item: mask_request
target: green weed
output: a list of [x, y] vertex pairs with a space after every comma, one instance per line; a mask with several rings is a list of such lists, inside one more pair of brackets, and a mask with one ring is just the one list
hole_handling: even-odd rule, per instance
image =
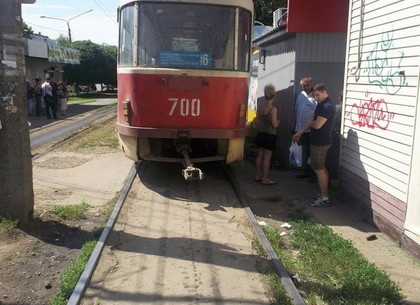
[[4, 218], [0, 216], [0, 229], [9, 232], [16, 228], [17, 227], [19, 222], [18, 220], [14, 220], [9, 218]]
[[57, 205], [53, 206], [52, 211], [52, 213], [56, 214], [58, 216], [63, 219], [82, 219], [86, 218], [86, 212], [89, 207], [88, 203], [83, 202], [82, 203], [75, 205], [71, 205], [61, 206]]
[[79, 256], [66, 270], [61, 277], [60, 280], [57, 296], [49, 302], [49, 305], [65, 305], [70, 297], [83, 271], [88, 260], [96, 245], [96, 241], [87, 241], [82, 248]]
[[82, 149], [87, 148], [97, 147], [101, 147], [118, 148], [119, 144], [118, 138], [115, 129], [115, 122], [110, 122], [100, 126], [96, 127], [87, 134], [81, 138], [77, 140], [77, 146]]
[[292, 243], [299, 253], [298, 257], [299, 275], [305, 279], [303, 286], [305, 291], [309, 294], [313, 293], [321, 298], [328, 304], [358, 305], [393, 304], [403, 304], [400, 289], [385, 273], [369, 262], [355, 249], [351, 241], [344, 239], [333, 232], [331, 228], [314, 224], [309, 222], [295, 222], [293, 226]]

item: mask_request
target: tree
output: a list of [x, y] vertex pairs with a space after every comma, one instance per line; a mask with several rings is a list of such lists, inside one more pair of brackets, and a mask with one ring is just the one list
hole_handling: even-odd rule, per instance
[[117, 46], [99, 45], [94, 43], [89, 40], [87, 41], [76, 41], [71, 43], [71, 47], [80, 51], [80, 65], [69, 65], [64, 67], [64, 77], [69, 83], [88, 84], [102, 83], [116, 85], [117, 81], [116, 69], [117, 69]]
[[62, 34], [61, 33], [57, 39], [56, 38], [56, 43], [61, 46], [71, 48], [72, 43], [69, 40], [69, 38]]
[[30, 36], [34, 34], [32, 27], [28, 26], [25, 22], [22, 23], [22, 27], [23, 37], [26, 38], [30, 39], [32, 37]]
[[34, 204], [32, 163], [26, 101], [26, 93], [24, 51], [22, 39], [21, 4], [19, 0], [0, 1], [0, 51], [0, 96], [0, 191], [0, 216], [25, 221], [32, 217]]
[[287, 7], [287, 0], [254, 0], [255, 18], [256, 21], [259, 21], [266, 25], [272, 25], [273, 23], [273, 12], [279, 8], [283, 8]]

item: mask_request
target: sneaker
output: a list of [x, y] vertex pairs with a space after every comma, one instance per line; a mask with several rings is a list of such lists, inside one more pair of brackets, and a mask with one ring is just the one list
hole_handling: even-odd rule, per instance
[[315, 207], [327, 207], [332, 205], [332, 204], [329, 199], [325, 199], [325, 200], [320, 196], [314, 200], [310, 203], [310, 206]]
[[318, 194], [312, 198], [313, 200], [311, 201], [314, 201], [318, 199], [319, 198], [321, 198], [321, 194], [320, 193]]

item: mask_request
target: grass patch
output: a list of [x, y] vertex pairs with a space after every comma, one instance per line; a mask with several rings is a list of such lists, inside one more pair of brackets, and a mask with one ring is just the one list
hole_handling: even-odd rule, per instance
[[[271, 268], [267, 270], [258, 270], [262, 273], [267, 274], [268, 278], [268, 287], [272, 300], [271, 304], [276, 305], [293, 305], [280, 279], [277, 274], [273, 270], [270, 263]], [[269, 226], [262, 226], [261, 228], [272, 246], [275, 249], [276, 253], [283, 253], [282, 249], [284, 245], [283, 244], [281, 237], [280, 237], [276, 228]], [[264, 250], [261, 244], [256, 240], [253, 240], [253, 247], [261, 257], [267, 258], [266, 252]], [[280, 260], [284, 263], [283, 259]], [[285, 258], [284, 255], [281, 257]]]
[[117, 148], [119, 145], [117, 134], [115, 128], [115, 124], [114, 120], [102, 125], [95, 127], [82, 137], [77, 139], [74, 143], [77, 147], [83, 149], [97, 147]]
[[19, 222], [20, 221], [11, 219], [7, 218], [4, 218], [0, 216], [0, 230], [4, 230], [8, 232], [10, 232], [14, 229], [17, 228]]
[[283, 285], [277, 274], [273, 273], [269, 275], [268, 284], [271, 293], [275, 303], [273, 304], [286, 305], [291, 305], [293, 304], [286, 291], [285, 290]]
[[89, 207], [88, 203], [83, 202], [82, 203], [75, 205], [71, 205], [61, 206], [57, 205], [53, 206], [52, 211], [52, 213], [58, 216], [63, 219], [85, 219], [86, 217], [86, 212]]
[[70, 297], [89, 259], [91, 254], [95, 247], [97, 241], [87, 241], [82, 248], [79, 256], [69, 267], [63, 274], [60, 279], [60, 281], [57, 295], [54, 299], [49, 302], [49, 305], [65, 305]]
[[69, 96], [68, 101], [68, 103], [69, 105], [74, 104], [82, 104], [94, 102], [96, 99], [88, 97], [73, 96]]
[[305, 292], [307, 305], [325, 304], [356, 305], [391, 305], [404, 304], [398, 285], [391, 280], [388, 275], [366, 260], [355, 248], [351, 242], [334, 233], [331, 228], [314, 224], [308, 221], [298, 221], [292, 223], [292, 234], [290, 234], [290, 244], [289, 249], [285, 249], [284, 242], [278, 235], [277, 229], [263, 226], [263, 230], [278, 256], [290, 274], [299, 274], [300, 281], [299, 289]]

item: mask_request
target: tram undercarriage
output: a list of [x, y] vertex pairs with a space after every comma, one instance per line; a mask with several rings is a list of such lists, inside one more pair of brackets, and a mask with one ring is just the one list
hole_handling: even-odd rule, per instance
[[243, 159], [244, 137], [225, 139], [198, 139], [181, 136], [173, 139], [163, 138], [140, 138], [119, 134], [120, 145], [126, 156], [136, 162], [140, 160], [145, 160], [167, 162], [179, 162], [183, 164], [184, 168], [181, 173], [186, 180], [203, 180], [203, 174], [200, 169], [195, 167], [193, 163], [202, 162], [208, 162], [225, 160], [226, 165]]

